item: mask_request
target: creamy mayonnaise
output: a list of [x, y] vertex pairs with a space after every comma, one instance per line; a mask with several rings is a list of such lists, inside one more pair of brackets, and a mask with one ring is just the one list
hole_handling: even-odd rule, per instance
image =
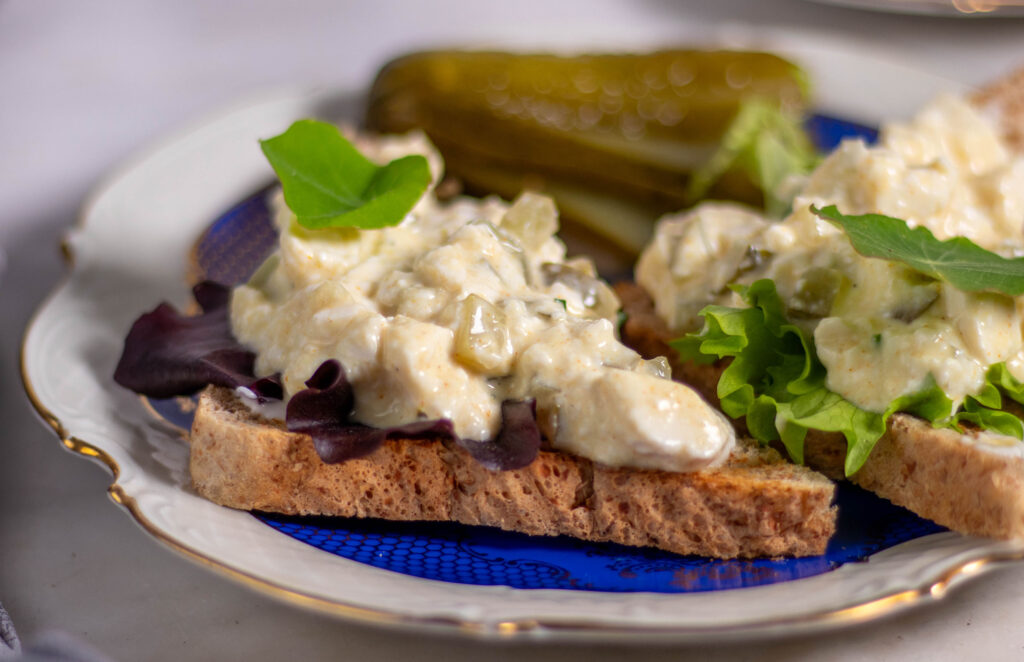
[[[286, 396], [296, 393], [324, 360], [339, 359], [355, 391], [354, 420], [381, 428], [434, 417], [451, 419], [459, 436], [483, 440], [495, 438], [501, 424], [500, 405], [506, 399], [535, 398], [541, 430], [552, 446], [608, 465], [691, 471], [723, 461], [735, 445], [730, 424], [688, 388], [672, 381], [665, 360], [646, 361], [618, 341], [613, 321], [620, 304], [611, 289], [596, 277], [588, 259], [566, 259], [564, 246], [555, 236], [558, 215], [550, 198], [525, 193], [512, 206], [495, 199], [460, 199], [443, 205], [429, 192], [399, 225], [378, 230], [337, 229], [312, 231], [301, 228], [278, 195], [279, 249], [249, 282], [232, 293], [231, 318], [236, 337], [257, 352], [257, 374], [281, 373]], [[385, 143], [363, 141], [358, 147], [378, 162], [405, 153], [427, 150], [436, 164], [437, 157], [423, 142], [401, 144], [393, 139]]]
[[772, 278], [793, 322], [812, 332], [819, 356], [828, 371], [827, 386], [864, 409], [882, 412], [894, 398], [921, 389], [930, 374], [956, 404], [981, 389], [987, 367], [1004, 360], [1017, 379], [1024, 378], [1024, 341], [1022, 335], [1024, 300], [993, 293], [965, 293], [921, 275], [897, 263], [857, 255], [843, 232], [812, 214], [809, 207], [835, 205], [845, 214], [883, 213], [929, 229], [939, 240], [961, 235], [988, 249], [1007, 256], [1024, 254], [1024, 158], [1008, 151], [991, 123], [963, 100], [944, 96], [928, 106], [912, 122], [885, 126], [875, 147], [858, 140], [845, 141], [811, 174], [796, 196], [790, 216], [773, 223], [738, 205], [706, 204], [684, 214], [663, 219], [637, 266], [636, 279], [654, 298], [656, 310], [676, 332], [695, 331], [702, 325], [697, 312], [708, 303], [739, 305], [738, 297], [723, 285]]

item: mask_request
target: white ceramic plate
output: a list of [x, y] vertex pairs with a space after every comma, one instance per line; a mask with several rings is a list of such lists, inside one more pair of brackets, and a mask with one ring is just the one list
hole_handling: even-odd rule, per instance
[[[272, 178], [256, 139], [277, 133], [299, 116], [354, 117], [351, 97], [303, 91], [248, 102], [175, 136], [117, 172], [86, 204], [81, 223], [67, 238], [71, 267], [68, 279], [45, 302], [29, 327], [23, 346], [23, 376], [29, 396], [69, 449], [105, 463], [115, 475], [109, 493], [152, 535], [176, 551], [252, 588], [305, 607], [350, 618], [411, 627], [441, 629], [488, 637], [695, 640], [799, 632], [858, 622], [942, 596], [950, 585], [998, 561], [1021, 556], [1020, 547], [945, 533], [917, 539], [816, 577], [759, 587], [702, 593], [672, 594], [513, 589], [500, 586], [474, 586], [419, 579], [339, 558], [280, 534], [248, 514], [219, 507], [198, 497], [188, 485], [186, 447], [178, 430], [154, 418], [137, 397], [116, 386], [110, 377], [127, 330], [136, 315], [164, 299], [180, 307], [186, 303], [185, 271], [188, 251], [204, 228], [222, 212]], [[865, 122], [880, 120], [873, 107], [903, 115], [943, 86], [942, 82], [859, 54], [791, 44], [784, 50], [809, 68], [818, 87], [820, 107]]]

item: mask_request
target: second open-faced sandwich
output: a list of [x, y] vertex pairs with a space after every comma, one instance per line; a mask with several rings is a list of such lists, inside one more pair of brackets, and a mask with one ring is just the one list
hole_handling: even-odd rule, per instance
[[645, 354], [670, 356], [677, 377], [695, 386], [755, 437], [784, 446], [794, 460], [851, 481], [956, 531], [1000, 538], [1024, 538], [1024, 450], [1021, 415], [1024, 392], [1024, 146], [1020, 140], [1024, 118], [1024, 72], [969, 99], [939, 98], [910, 122], [885, 125], [875, 146], [858, 139], [845, 142], [799, 186], [789, 215], [779, 222], [737, 205], [707, 203], [687, 213], [664, 219], [636, 267], [637, 286], [620, 287], [629, 317], [623, 336]]

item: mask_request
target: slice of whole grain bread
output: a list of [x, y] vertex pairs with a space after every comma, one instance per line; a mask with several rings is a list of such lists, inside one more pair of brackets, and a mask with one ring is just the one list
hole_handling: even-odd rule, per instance
[[232, 508], [300, 514], [457, 522], [498, 527], [533, 535], [567, 535], [588, 540], [657, 547], [671, 552], [719, 557], [797, 556], [822, 554], [835, 528], [834, 485], [821, 474], [785, 461], [774, 450], [744, 441], [724, 466], [689, 474], [607, 467], [565, 453], [542, 451], [534, 462], [523, 470], [489, 472], [458, 447], [440, 441], [392, 440], [368, 456], [333, 465], [321, 462], [308, 435], [288, 432], [279, 421], [266, 419], [252, 412], [228, 389], [210, 387], [201, 395], [191, 432], [190, 471], [195, 488], [204, 498]]
[[[961, 434], [945, 429], [938, 429], [910, 415], [898, 414], [891, 417], [887, 431], [878, 442], [862, 469], [849, 478], [852, 482], [922, 516], [961, 533], [1004, 539], [1024, 539], [1024, 444], [985, 434]], [[717, 383], [726, 361], [705, 365], [683, 362], [667, 344], [672, 336], [664, 323], [655, 313], [652, 301], [641, 287], [632, 283], [619, 283], [616, 288], [628, 317], [622, 332], [623, 340], [646, 357], [666, 356], [672, 365], [674, 377], [692, 386], [712, 403], [717, 404]], [[809, 431], [805, 444], [805, 461], [807, 465], [833, 478], [842, 478], [846, 444], [843, 434]], [[743, 420], [735, 420], [738, 431], [745, 432]]]

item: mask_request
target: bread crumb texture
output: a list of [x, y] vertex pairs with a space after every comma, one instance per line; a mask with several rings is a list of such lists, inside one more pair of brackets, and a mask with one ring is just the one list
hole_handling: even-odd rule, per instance
[[835, 528], [834, 485], [815, 471], [786, 462], [774, 450], [746, 442], [722, 467], [688, 474], [606, 467], [572, 455], [544, 451], [526, 468], [504, 472], [487, 471], [458, 446], [435, 440], [394, 440], [366, 457], [328, 466], [319, 459], [308, 436], [287, 431], [279, 424], [250, 413], [227, 389], [210, 388], [202, 394], [192, 428], [190, 468], [195, 489], [208, 500], [234, 508], [294, 514], [456, 522], [497, 527], [533, 535], [566, 535], [593, 541], [610, 541], [633, 546], [651, 546], [677, 553], [727, 558], [821, 555]]

